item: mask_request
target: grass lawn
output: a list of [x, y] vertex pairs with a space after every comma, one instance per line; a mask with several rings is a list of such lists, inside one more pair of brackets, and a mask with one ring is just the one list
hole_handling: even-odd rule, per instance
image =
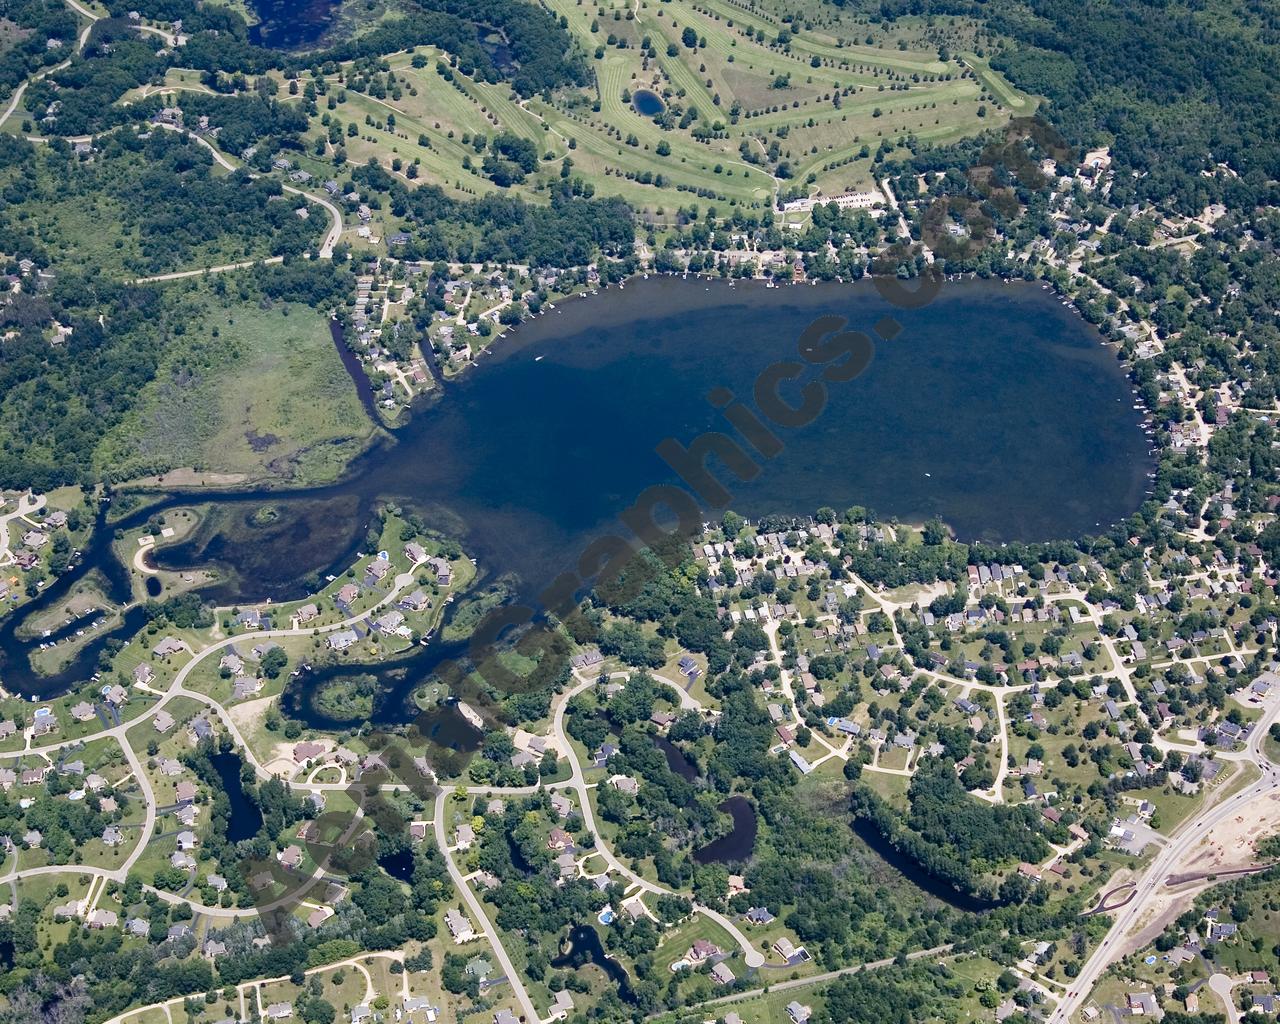
[[895, 806], [902, 808], [907, 806], [907, 793], [911, 779], [907, 776], [887, 773], [864, 769], [861, 780], [869, 786], [879, 795]]
[[821, 989], [814, 987], [768, 992], [741, 1000], [736, 1000], [730, 1005], [724, 1008], [725, 1012], [735, 1011], [746, 1024], [777, 1024], [777, 1022], [789, 1020], [785, 1008], [793, 1000], [811, 1007], [816, 1013], [823, 1005]]
[[705, 916], [695, 915], [663, 934], [662, 940], [653, 955], [656, 964], [665, 970], [673, 962], [685, 957], [694, 941], [700, 939], [708, 941], [719, 947], [721, 951], [731, 956], [730, 966], [735, 968], [737, 959], [733, 954], [740, 954], [740, 948], [734, 939], [719, 925]]
[[1002, 76], [991, 68], [988, 60], [971, 53], [962, 53], [962, 59], [973, 70], [979, 81], [1007, 107], [1012, 114], [1019, 117], [1029, 116], [1035, 111], [1039, 103], [1037, 99], [1017, 89]]
[[[417, 163], [417, 182], [434, 184], [457, 196], [480, 197], [495, 190], [471, 141], [508, 131], [533, 142], [542, 159], [533, 173], [510, 191], [534, 202], [544, 202], [567, 157], [574, 175], [603, 195], [623, 197], [662, 225], [679, 204], [672, 189], [752, 209], [765, 209], [779, 189], [796, 185], [806, 194], [833, 194], [874, 185], [871, 153], [884, 141], [895, 151], [911, 139], [941, 144], [991, 127], [1035, 107], [983, 61], [939, 60], [936, 42], [920, 29], [869, 45], [798, 26], [789, 45], [777, 43], [781, 22], [754, 8], [748, 10], [724, 0], [617, 3], [589, 7], [566, 0], [548, 0], [547, 6], [587, 52], [592, 54], [598, 89], [520, 99], [505, 84], [476, 81], [454, 71], [450, 82], [437, 70], [441, 53], [430, 46], [387, 58], [396, 87], [383, 96], [370, 95], [331, 71], [329, 84], [338, 103], [328, 115], [356, 128], [342, 139], [348, 165], [403, 163], [394, 173], [408, 183], [404, 165]], [[657, 93], [671, 113], [670, 123], [638, 113], [630, 97], [641, 88]], [[322, 156], [304, 155], [300, 163], [314, 174], [332, 173], [332, 147]], [[318, 114], [308, 134], [310, 142], [328, 137]], [[700, 42], [692, 50], [683, 43], [684, 28], [695, 29]], [[640, 47], [647, 38], [655, 54], [647, 59]]]

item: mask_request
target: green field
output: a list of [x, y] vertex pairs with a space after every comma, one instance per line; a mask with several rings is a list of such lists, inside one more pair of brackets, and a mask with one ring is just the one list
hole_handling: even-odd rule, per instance
[[337, 354], [324, 316], [302, 305], [247, 302], [219, 298], [202, 283], [172, 283], [167, 289], [182, 289], [181, 300], [186, 306], [189, 344], [171, 349], [132, 412], [100, 445], [98, 459], [122, 480], [180, 467], [256, 478], [286, 478], [300, 483], [333, 479], [352, 456], [366, 445], [374, 432]]
[[[195, 145], [173, 135], [165, 155], [198, 162], [171, 186], [155, 173], [156, 152], [106, 143], [91, 158], [80, 159], [39, 146], [27, 152], [24, 160], [0, 168], [0, 186], [23, 190], [23, 205], [19, 220], [32, 242], [55, 254], [66, 267], [92, 267], [110, 278], [132, 278], [278, 255], [284, 237], [312, 238], [323, 231], [323, 218], [302, 224], [290, 217], [292, 206], [262, 206], [261, 211], [275, 218], [252, 219], [240, 212], [224, 217], [208, 206], [169, 207], [188, 190], [200, 189], [199, 195], [231, 200], [242, 187], [226, 183], [227, 173]], [[184, 221], [180, 233], [173, 226], [176, 215]]]
[[[416, 162], [416, 179], [460, 196], [484, 196], [499, 189], [481, 170], [474, 137], [511, 133], [533, 143], [540, 158], [537, 170], [509, 190], [529, 200], [544, 197], [565, 167], [598, 195], [622, 196], [656, 224], [667, 223], [676, 206], [711, 201], [763, 211], [778, 196], [833, 195], [874, 186], [876, 151], [888, 156], [908, 145], [945, 143], [999, 125], [1012, 114], [1027, 114], [1035, 105], [971, 53], [940, 59], [936, 37], [972, 42], [973, 29], [955, 19], [949, 28], [927, 30], [909, 21], [869, 46], [832, 31], [792, 28], [790, 41], [778, 43], [782, 22], [762, 10], [740, 8], [728, 0], [664, 3], [651, 0], [590, 6], [577, 0], [547, 0], [592, 60], [596, 87], [519, 99], [507, 85], [474, 81], [455, 71], [441, 74], [447, 56], [427, 47], [387, 58], [380, 73], [359, 62], [344, 65], [324, 80], [332, 105], [320, 103], [303, 166], [314, 173], [332, 175], [335, 160], [361, 166], [373, 158], [402, 177]], [[639, 88], [659, 94], [668, 111], [654, 119], [636, 112], [631, 98]], [[694, 48], [685, 45], [689, 29], [697, 36]]]

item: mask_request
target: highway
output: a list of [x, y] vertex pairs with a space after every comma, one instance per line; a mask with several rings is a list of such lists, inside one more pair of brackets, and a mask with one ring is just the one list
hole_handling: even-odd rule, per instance
[[1086, 963], [1065, 996], [1048, 1018], [1048, 1024], [1066, 1024], [1088, 999], [1094, 986], [1113, 961], [1130, 952], [1124, 942], [1150, 909], [1167, 877], [1177, 871], [1185, 859], [1213, 827], [1242, 812], [1250, 803], [1280, 788], [1280, 768], [1269, 761], [1261, 749], [1269, 728], [1280, 713], [1280, 697], [1273, 696], [1270, 705], [1252, 732], [1243, 759], [1255, 763], [1262, 771], [1261, 778], [1237, 794], [1184, 823], [1155, 858], [1140, 881], [1134, 898], [1116, 913], [1115, 920], [1101, 944]]

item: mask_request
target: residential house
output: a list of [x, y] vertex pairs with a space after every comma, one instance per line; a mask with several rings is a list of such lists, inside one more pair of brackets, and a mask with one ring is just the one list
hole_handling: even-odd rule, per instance
[[153, 649], [153, 654], [160, 657], [166, 657], [187, 651], [189, 649], [183, 641], [171, 636], [165, 636]]
[[471, 941], [476, 937], [472, 924], [466, 916], [458, 910], [450, 908], [445, 914], [445, 923], [456, 944], [461, 944]]
[[243, 675], [235, 679], [233, 685], [233, 699], [238, 700], [257, 695], [263, 687], [262, 681], [253, 676]]
[[414, 612], [421, 612], [431, 605], [430, 599], [421, 589], [417, 589], [412, 593], [400, 599], [398, 603], [400, 607], [406, 610]]
[[797, 1001], [793, 1000], [787, 1004], [785, 1008], [789, 1019], [795, 1024], [807, 1024], [812, 1014], [812, 1008], [801, 1004]]
[[722, 961], [717, 963], [711, 968], [710, 973], [711, 978], [719, 985], [728, 985], [733, 983], [735, 977], [733, 973], [726, 963]]
[[313, 741], [303, 741], [294, 746], [292, 754], [295, 763], [301, 764], [325, 754], [327, 750], [326, 744]]
[[603, 663], [604, 657], [598, 649], [591, 649], [582, 653], [575, 655], [570, 659], [572, 668], [577, 669], [587, 669]]
[[332, 650], [339, 651], [343, 651], [349, 648], [358, 642], [359, 638], [358, 634], [352, 629], [346, 629], [329, 634], [327, 641], [327, 645]]

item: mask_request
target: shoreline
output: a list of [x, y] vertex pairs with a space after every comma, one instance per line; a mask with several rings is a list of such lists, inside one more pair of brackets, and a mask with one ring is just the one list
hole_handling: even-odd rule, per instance
[[[376, 453], [383, 449], [376, 443], [359, 458], [350, 463], [337, 483], [302, 488], [226, 485], [205, 490], [185, 488], [168, 490], [133, 488], [121, 493], [139, 501], [113, 524], [114, 529], [140, 524], [149, 516], [183, 505], [208, 504], [222, 507], [223, 520], [210, 526], [215, 541], [227, 551], [226, 564], [237, 572], [225, 572], [215, 584], [230, 588], [244, 586], [254, 590], [244, 598], [256, 600], [268, 597], [284, 599], [301, 585], [301, 578], [277, 560], [273, 563], [270, 554], [274, 535], [289, 547], [291, 543], [287, 538], [293, 529], [318, 534], [293, 553], [299, 556], [298, 564], [316, 562], [319, 567], [311, 570], [323, 574], [326, 566], [339, 565], [348, 549], [362, 545], [361, 512], [381, 502], [394, 502], [417, 508], [428, 520], [439, 522], [438, 515], [452, 513], [461, 528], [454, 537], [489, 564], [500, 570], [505, 565], [524, 576], [538, 568], [541, 551], [534, 536], [533, 548], [539, 552], [529, 559], [503, 562], [509, 546], [524, 547], [512, 541], [524, 521], [513, 516], [501, 537], [493, 536], [497, 521], [477, 526], [469, 520], [467, 503], [490, 501], [486, 492], [477, 495], [466, 490], [466, 476], [451, 476], [431, 469], [418, 480], [415, 469], [395, 460], [379, 461]], [[565, 312], [566, 318], [556, 322], [539, 316], [525, 322], [524, 332], [515, 332], [496, 362], [505, 362], [518, 357], [531, 347], [545, 342], [563, 327], [566, 334], [589, 317], [593, 318], [588, 326], [635, 321], [639, 310], [662, 309], [662, 316], [677, 317], [683, 312], [701, 309], [709, 312], [713, 318], [719, 305], [749, 306], [751, 299], [777, 310], [778, 305], [784, 306], [783, 317], [789, 324], [793, 311], [803, 319], [817, 312], [826, 312], [840, 307], [828, 302], [833, 297], [856, 294], [860, 302], [854, 305], [859, 318], [876, 315], [881, 303], [870, 299], [873, 282], [826, 282], [796, 293], [790, 301], [768, 298], [768, 283], [758, 281], [739, 290], [734, 281], [718, 283], [718, 290], [709, 303], [706, 295], [712, 290], [711, 280], [705, 280], [703, 289], [689, 284], [682, 274], [637, 276], [631, 283], [646, 282], [644, 290], [627, 296], [627, 302], [565, 304], [553, 312]], [[986, 539], [980, 534], [969, 537], [970, 530], [961, 528], [965, 514], [972, 513], [973, 500], [963, 499], [959, 507], [951, 510], [961, 512], [960, 527], [940, 511], [935, 516], [920, 512], [903, 515], [889, 515], [883, 494], [859, 491], [857, 495], [837, 494], [829, 498], [811, 493], [790, 501], [778, 496], [757, 495], [764, 503], [746, 496], [747, 516], [754, 521], [768, 515], [790, 516], [797, 521], [811, 518], [818, 507], [834, 504], [861, 504], [877, 515], [878, 521], [887, 524], [894, 522], [918, 528], [932, 518], [941, 518], [952, 541], [991, 547], [1022, 542], [1016, 539], [1021, 534], [1035, 539], [1025, 543], [1044, 543], [1061, 540], [1076, 541], [1095, 534], [1093, 529], [1050, 531], [1042, 536], [1034, 529], [1034, 516], [1020, 527], [1021, 514], [1015, 510], [1007, 517], [1015, 540]], [[262, 502], [294, 504], [260, 532], [226, 529], [245, 515], [245, 509]], [[1082, 333], [1077, 341], [1074, 327], [1095, 330], [1083, 321], [1067, 330], [1065, 321], [1080, 319], [1072, 312], [1053, 313], [1060, 305], [1050, 300], [1037, 299], [1058, 324], [1059, 339], [1079, 346], [1080, 351], [1095, 347]], [[1003, 286], [1004, 279], [990, 278], [972, 294], [973, 301], [966, 307], [963, 295], [960, 300], [970, 322], [981, 312], [988, 298], [1015, 292]], [[939, 494], [951, 494], [949, 490], [938, 491], [921, 481], [913, 481], [914, 491], [904, 491], [905, 482], [892, 481], [883, 485], [904, 496], [904, 502], [909, 504], [925, 498], [923, 508], [928, 510], [938, 499]], [[454, 418], [468, 420], [474, 410], [465, 403], [478, 398], [468, 382], [459, 382], [460, 391], [454, 397], [464, 403], [453, 410]], [[576, 370], [586, 372], [602, 358], [607, 360], [610, 350], [603, 341], [585, 350], [586, 368], [574, 363]], [[420, 442], [433, 436], [433, 424], [424, 422], [419, 409], [414, 421], [419, 425], [403, 439]], [[963, 337], [936, 334], [944, 327], [926, 324], [921, 326], [934, 331], [933, 337], [944, 337], [953, 356], [964, 351]], [[235, 550], [256, 543], [267, 544], [263, 559], [236, 559]], [[201, 562], [177, 567], [188, 573], [207, 564], [224, 565], [224, 560], [215, 553]], [[475, 460], [463, 450], [455, 455], [462, 472]], [[1139, 493], [1133, 507], [1119, 516], [1118, 522], [1140, 507], [1143, 498]], [[223, 603], [234, 599], [230, 589], [211, 598]], [[190, 547], [183, 555], [190, 560], [202, 556], [200, 551]], [[1130, 486], [1141, 493], [1144, 479], [1136, 475]], [[579, 353], [580, 347], [568, 350], [566, 358], [572, 363]], [[570, 524], [563, 527], [564, 532], [572, 534], [580, 531], [578, 526]], [[455, 504], [441, 506], [435, 495], [442, 495]], [[966, 277], [963, 282], [964, 289], [976, 287], [974, 279]], [[1127, 376], [1119, 383], [1130, 393], [1132, 388]], [[520, 584], [536, 588], [537, 576]], [[829, 463], [828, 472], [839, 469], [840, 456], [835, 463]], [[1090, 360], [1100, 367], [1104, 364], [1104, 356]], [[1105, 360], [1111, 372], [1118, 372], [1113, 361]], [[433, 458], [430, 448], [423, 448], [420, 454]], [[757, 350], [770, 337], [757, 338]], [[936, 470], [937, 463], [924, 462], [923, 466]], [[583, 297], [602, 294], [603, 290], [595, 293], [578, 293]], [[451, 436], [446, 428], [438, 437], [446, 438]], [[1123, 430], [1125, 426], [1117, 421], [1114, 430]], [[736, 296], [742, 301], [721, 303]], [[1108, 348], [1099, 333], [1095, 338]], [[404, 489], [396, 489], [399, 481], [404, 481]], [[406, 450], [412, 456], [414, 448], [411, 444]], [[537, 515], [537, 507], [525, 510]], [[76, 574], [70, 585], [83, 576]], [[1053, 340], [1055, 335], [1048, 333], [1045, 338]], [[901, 373], [903, 364], [899, 363], [897, 373]]]

